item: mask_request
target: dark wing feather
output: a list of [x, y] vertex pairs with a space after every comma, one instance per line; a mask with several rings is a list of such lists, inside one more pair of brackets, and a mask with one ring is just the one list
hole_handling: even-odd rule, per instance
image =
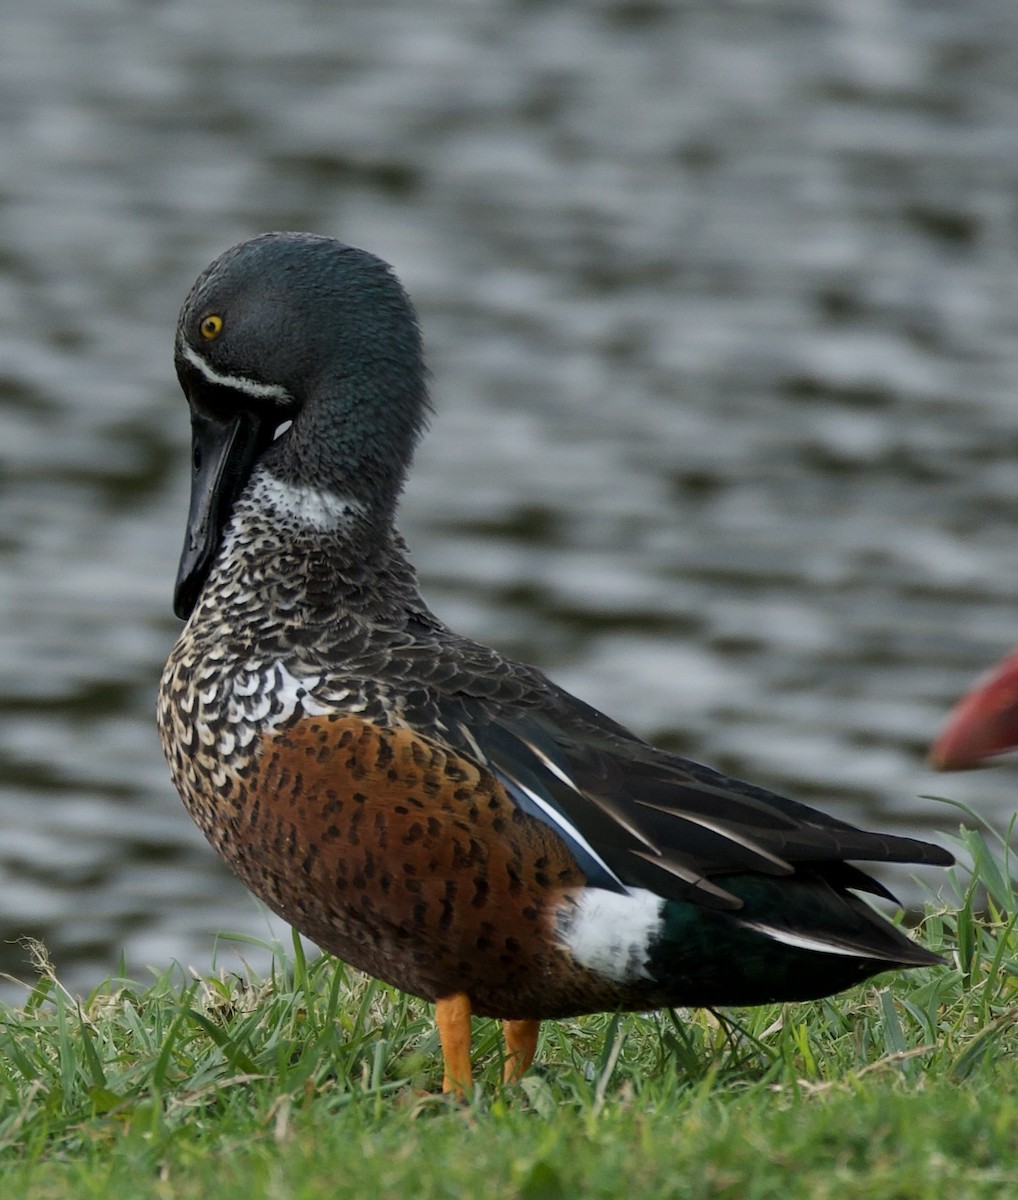
[[644, 886], [665, 897], [722, 909], [738, 909], [743, 902], [724, 886], [724, 877], [745, 872], [787, 877], [805, 864], [829, 877], [831, 883], [887, 896], [887, 889], [845, 860], [950, 864], [953, 857], [942, 848], [910, 838], [869, 833], [806, 806], [650, 746], [587, 705], [549, 684], [539, 708], [447, 693], [438, 705], [449, 741], [493, 770], [524, 810], [554, 826], [564, 836], [593, 884], [617, 890]]

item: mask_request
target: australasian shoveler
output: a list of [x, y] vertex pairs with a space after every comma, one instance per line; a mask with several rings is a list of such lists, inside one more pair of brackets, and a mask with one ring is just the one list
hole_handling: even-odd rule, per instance
[[471, 1013], [504, 1019], [507, 1080], [516, 1079], [532, 1062], [540, 1021], [598, 1011], [751, 1004], [826, 996], [885, 969], [941, 962], [853, 893], [889, 894], [850, 861], [949, 864], [947, 851], [913, 839], [864, 832], [798, 803], [655, 748], [552, 683], [542, 673], [452, 632], [426, 608], [393, 521], [398, 497], [429, 406], [415, 310], [389, 266], [370, 254], [311, 234], [273, 232], [230, 248], [201, 274], [182, 307], [176, 338], [176, 368], [191, 409], [193, 452], [188, 530], [175, 591], [175, 612], [187, 622], [164, 671], [159, 698], [160, 733], [175, 784], [192, 816], [225, 861], [268, 906], [321, 946], [362, 970], [435, 1004], [448, 1091], [469, 1088]]
[[978, 679], [957, 703], [949, 715], [943, 729], [930, 750], [929, 759], [932, 766], [939, 770], [962, 770], [982, 765], [984, 760], [1018, 748], [1018, 650], [1014, 650]]

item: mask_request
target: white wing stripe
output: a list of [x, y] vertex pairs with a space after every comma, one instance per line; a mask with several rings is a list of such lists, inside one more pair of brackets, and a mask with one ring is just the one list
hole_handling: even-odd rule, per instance
[[785, 930], [778, 929], [761, 923], [741, 919], [740, 924], [780, 943], [799, 949], [847, 957], [867, 958], [882, 957], [879, 953], [868, 952], [860, 948], [854, 948]]
[[579, 845], [604, 872], [608, 877], [616, 882], [621, 889], [627, 890], [620, 879], [607, 865], [586, 839], [562, 814], [539, 795], [515, 778], [510, 778], [511, 786], [525, 794], [547, 817], [552, 823], [560, 829], [568, 841]]
[[788, 862], [764, 849], [749, 839], [741, 837], [723, 826], [704, 817], [683, 811], [674, 810], [664, 806], [637, 799], [637, 803], [646, 808], [650, 808], [714, 832], [732, 843], [742, 846], [755, 854], [782, 869], [783, 873], [791, 873], [793, 869]]
[[614, 822], [656, 855], [661, 855], [660, 848], [636, 827], [622, 816], [616, 807], [602, 801], [596, 793], [581, 790], [576, 783], [559, 768], [552, 760], [530, 741], [520, 738], [523, 742], [547, 769], [566, 785], [571, 791], [599, 807]]

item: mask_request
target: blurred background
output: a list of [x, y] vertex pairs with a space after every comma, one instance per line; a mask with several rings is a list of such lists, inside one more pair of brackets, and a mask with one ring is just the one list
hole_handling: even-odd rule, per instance
[[965, 800], [1004, 826], [1016, 805], [1016, 768], [939, 778], [923, 757], [954, 698], [1018, 637], [1018, 9], [992, 0], [587, 0], [583, 4], [534, 0], [223, 0], [5, 0], [0, 70], [0, 970], [30, 978], [22, 936], [42, 937], [68, 984], [85, 989], [125, 964], [137, 976], [175, 960], [207, 969], [217, 932], [279, 930], [202, 843], [169, 784], [152, 721], [157, 678], [178, 628], [169, 605], [186, 509], [188, 420], [170, 357], [177, 309], [197, 272], [230, 243], [266, 229], [312, 229], [369, 249], [393, 263], [417, 303], [429, 350], [437, 412], [403, 505], [402, 523], [432, 607], [457, 629], [531, 662], [644, 736], [852, 820], [910, 832], [956, 829], [959, 815], [929, 795]]

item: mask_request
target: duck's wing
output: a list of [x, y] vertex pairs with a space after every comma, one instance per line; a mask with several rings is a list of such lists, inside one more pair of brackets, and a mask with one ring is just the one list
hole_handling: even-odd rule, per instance
[[854, 861], [950, 865], [953, 856], [938, 846], [910, 838], [866, 832], [789, 799], [650, 746], [592, 708], [550, 684], [539, 706], [525, 706], [447, 692], [439, 704], [445, 738], [493, 772], [524, 810], [556, 828], [594, 885], [617, 890], [643, 886], [666, 898], [688, 900], [719, 909], [739, 909], [743, 902], [725, 886], [725, 876], [747, 873], [787, 877], [806, 865], [835, 885], [890, 896], [883, 886], [850, 863]]

